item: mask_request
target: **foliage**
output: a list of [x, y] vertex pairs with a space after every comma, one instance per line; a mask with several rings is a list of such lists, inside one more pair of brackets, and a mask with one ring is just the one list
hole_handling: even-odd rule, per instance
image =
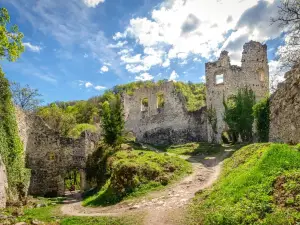
[[269, 137], [270, 116], [269, 99], [270, 98], [264, 98], [253, 106], [253, 113], [255, 120], [256, 128], [258, 136], [260, 142], [268, 142], [269, 138]]
[[40, 94], [39, 93], [37, 89], [33, 89], [29, 87], [29, 85], [22, 87], [19, 83], [13, 82], [11, 84], [11, 89], [14, 102], [14, 103], [22, 109], [26, 111], [32, 111], [34, 110], [43, 102], [39, 97], [43, 96]]
[[0, 132], [0, 154], [6, 167], [7, 171], [10, 198], [12, 195], [21, 194], [26, 185], [28, 181], [28, 172], [25, 168], [24, 161], [24, 155], [23, 146], [18, 133], [18, 129], [15, 115], [15, 111], [14, 106], [11, 99], [11, 93], [8, 80], [4, 76], [4, 74], [0, 67]]
[[24, 53], [24, 47], [22, 43], [23, 35], [18, 29], [17, 25], [10, 26], [10, 30], [7, 30], [7, 27], [10, 21], [10, 17], [8, 11], [4, 8], [0, 8], [0, 58], [1, 60], [5, 58], [10, 61], [16, 61], [20, 56], [23, 51]]
[[177, 92], [181, 93], [184, 97], [186, 101], [186, 107], [188, 111], [196, 111], [200, 109], [201, 107], [205, 106], [206, 102], [206, 89], [205, 84], [202, 83], [196, 84], [190, 82], [188, 83], [178, 81], [175, 83], [174, 84]]
[[163, 108], [165, 103], [164, 94], [162, 92], [158, 92], [157, 95], [157, 108]]
[[[223, 166], [223, 170], [219, 179], [212, 189], [197, 195], [190, 207], [187, 219], [187, 224], [229, 224], [233, 225], [254, 224], [281, 224], [296, 224], [300, 219], [299, 212], [294, 204], [298, 204], [296, 201], [300, 193], [298, 182], [300, 169], [300, 153], [290, 146], [283, 144], [254, 144], [244, 147], [235, 153], [232, 157], [226, 160]], [[285, 201], [283, 205], [276, 200]]]
[[74, 138], [79, 138], [82, 133], [82, 132], [87, 131], [92, 132], [92, 133], [97, 131], [97, 127], [95, 125], [87, 124], [76, 124], [78, 125], [74, 125], [76, 126], [74, 127], [68, 132], [68, 136]]
[[149, 103], [148, 98], [143, 98], [142, 100], [142, 104], [144, 107], [148, 107]]
[[243, 141], [252, 141], [252, 127], [254, 119], [252, 109], [255, 103], [255, 94], [250, 88], [246, 87], [247, 88], [239, 89], [237, 94], [230, 97], [225, 102], [225, 98], [223, 102], [225, 109], [224, 116], [224, 120], [229, 127], [229, 133], [236, 137], [240, 136]]
[[95, 123], [99, 123], [100, 120], [99, 115], [99, 108], [90, 102], [88, 101], [78, 101], [73, 105], [66, 108], [65, 112], [70, 114], [74, 116], [77, 124], [89, 123], [91, 124]]
[[106, 101], [102, 104], [101, 119], [101, 125], [103, 130], [104, 142], [110, 145], [116, 145], [120, 144], [122, 140], [122, 136], [124, 129], [124, 123], [123, 108], [121, 98], [119, 94], [117, 94], [110, 102]]
[[191, 172], [191, 165], [187, 162], [179, 157], [166, 155], [163, 153], [157, 153], [148, 151], [135, 150], [131, 151], [122, 150], [118, 151], [107, 160], [107, 169], [106, 173], [109, 174], [109, 178], [106, 183], [96, 195], [89, 197], [84, 200], [84, 205], [107, 205], [116, 203], [125, 198], [135, 197], [163, 187], [168, 184], [178, 179], [187, 173]]
[[76, 120], [75, 118], [72, 114], [65, 111], [61, 108], [60, 108], [54, 103], [53, 102], [50, 106], [42, 107], [38, 110], [37, 114], [42, 118], [43, 118], [48, 125], [53, 129], [60, 133], [61, 135], [66, 136], [68, 135], [69, 131], [74, 128], [76, 124]]
[[133, 82], [126, 84], [122, 85], [118, 85], [114, 87], [112, 91], [116, 94], [120, 94], [125, 93], [129, 95], [133, 95], [135, 90], [140, 89], [138, 88], [143, 88], [148, 87], [148, 88], [158, 85], [155, 82], [151, 81], [136, 81], [138, 82]]

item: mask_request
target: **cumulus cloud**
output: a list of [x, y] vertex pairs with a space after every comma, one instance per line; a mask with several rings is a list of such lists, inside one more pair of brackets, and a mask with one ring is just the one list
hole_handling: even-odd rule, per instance
[[103, 3], [106, 1], [104, 0], [83, 0], [83, 1], [88, 7], [92, 7], [95, 8], [98, 4]]
[[152, 80], [154, 77], [148, 73], [144, 73], [140, 75], [135, 77], [135, 80], [139, 81], [143, 81]]
[[101, 67], [100, 72], [103, 73], [110, 71], [109, 70], [109, 68], [108, 67], [104, 65], [104, 66]]
[[106, 88], [105, 86], [95, 85], [92, 83], [88, 81], [80, 80], [76, 82], [76, 83], [78, 82], [79, 86], [83, 86], [88, 89], [92, 88], [98, 91], [100, 91], [106, 89]]
[[92, 87], [94, 85], [90, 82], [86, 82], [85, 85], [86, 88]]
[[107, 46], [110, 48], [120, 48], [127, 44], [129, 42], [125, 41], [119, 41], [115, 44], [111, 44]]
[[172, 71], [172, 72], [169, 78], [169, 81], [177, 81], [175, 80], [179, 78], [179, 75], [175, 72], [177, 71]]
[[42, 47], [37, 45], [34, 45], [29, 42], [26, 42], [22, 44], [26, 47], [24, 48], [28, 48], [30, 51], [39, 53], [42, 49]]
[[94, 89], [100, 91], [106, 89], [106, 87], [98, 85], [94, 87]]
[[[276, 24], [270, 26], [270, 17], [277, 13], [277, 6], [280, 0], [232, 0], [228, 1], [212, 0], [174, 0], [170, 1], [166, 1], [152, 11], [149, 17], [135, 17], [130, 20], [129, 24], [123, 32], [118, 32], [112, 37], [116, 40], [123, 39], [133, 39], [135, 44], [138, 43], [138, 49], [153, 49], [158, 52], [164, 52], [161, 54], [152, 55], [150, 62], [145, 64], [146, 52], [136, 52], [140, 57], [141, 61], [136, 67], [142, 69], [142, 67], [148, 71], [154, 66], [168, 67], [169, 63], [166, 59], [179, 59], [179, 63], [185, 63], [189, 57], [210, 60], [219, 55], [222, 50], [228, 50], [234, 64], [239, 64], [241, 59], [242, 47], [245, 42], [252, 40], [263, 42], [278, 37], [283, 30], [278, 29]], [[127, 67], [132, 70], [132, 65]]]

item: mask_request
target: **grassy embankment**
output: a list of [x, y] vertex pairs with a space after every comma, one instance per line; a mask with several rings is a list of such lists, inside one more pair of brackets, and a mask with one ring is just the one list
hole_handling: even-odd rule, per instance
[[151, 151], [134, 149], [130, 151], [123, 150], [116, 153], [107, 160], [107, 166], [109, 175], [110, 175], [104, 186], [94, 195], [86, 198], [83, 202], [83, 206], [92, 206], [109, 205], [114, 204], [123, 200], [144, 195], [152, 191], [161, 189], [161, 188], [178, 180], [182, 177], [192, 172], [191, 164], [177, 156], [171, 156], [164, 153], [158, 153]]
[[300, 147], [290, 146], [283, 144], [253, 144], [242, 148], [238, 151], [230, 158], [225, 161], [222, 173], [218, 181], [211, 189], [197, 195], [190, 207], [187, 219], [186, 224], [224, 224], [228, 225], [253, 224], [278, 225], [299, 224], [300, 218]]

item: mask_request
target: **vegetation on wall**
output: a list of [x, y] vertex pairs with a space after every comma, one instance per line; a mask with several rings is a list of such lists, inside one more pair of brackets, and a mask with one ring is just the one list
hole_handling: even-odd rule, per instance
[[174, 83], [176, 90], [184, 96], [186, 102], [186, 106], [187, 110], [191, 112], [194, 111], [198, 110], [202, 107], [206, 105], [206, 88], [205, 84], [201, 83], [195, 84], [190, 82], [186, 83], [178, 81]]
[[300, 220], [299, 208], [300, 204], [300, 153], [295, 147], [282, 144], [253, 144], [242, 148], [238, 151], [230, 158], [225, 161], [220, 178], [211, 190], [207, 190], [196, 196], [190, 208], [186, 224], [201, 224], [205, 225], [218, 224], [243, 225], [250, 224], [270, 224], [274, 225], [297, 224]]
[[[23, 146], [18, 133], [18, 129], [15, 114], [15, 110], [12, 101], [12, 96], [8, 80], [5, 77], [1, 67], [0, 68], [0, 154], [6, 167], [8, 180], [8, 197], [12, 200], [16, 200], [17, 195], [21, 201], [26, 194], [25, 190], [28, 180], [28, 172], [25, 168], [24, 161], [24, 153]], [[12, 26], [8, 25], [10, 21], [10, 17], [6, 8], [0, 8], [0, 60], [5, 59], [9, 61], [16, 61], [24, 50], [22, 43], [23, 34], [18, 31], [18, 27], [16, 25]], [[11, 27], [8, 31], [7, 27]]]
[[246, 87], [246, 88], [239, 89], [237, 94], [230, 97], [226, 100], [224, 99], [223, 103], [225, 108], [224, 116], [224, 120], [229, 128], [228, 133], [235, 138], [232, 139], [236, 140], [240, 136], [243, 142], [251, 141], [253, 136], [252, 131], [252, 127], [254, 120], [253, 112], [252, 109], [255, 103], [255, 94], [250, 88]]
[[268, 142], [269, 138], [269, 134], [270, 118], [269, 97], [266, 97], [254, 105], [253, 109], [253, 113], [255, 120], [255, 125], [258, 137], [259, 142]]
[[10, 89], [8, 80], [4, 76], [4, 74], [0, 68], [0, 134], [0, 154], [3, 160], [6, 167], [8, 180], [9, 192], [9, 197], [13, 199], [18, 195], [21, 201], [25, 194], [25, 188], [27, 184], [28, 180], [28, 172], [25, 168], [24, 152], [22, 143], [19, 136], [17, 124], [15, 115], [15, 111], [14, 106], [12, 102]]

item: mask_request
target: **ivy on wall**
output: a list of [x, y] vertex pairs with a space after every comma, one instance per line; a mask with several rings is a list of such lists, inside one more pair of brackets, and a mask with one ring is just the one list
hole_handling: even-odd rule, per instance
[[25, 196], [25, 190], [28, 183], [28, 170], [25, 169], [25, 165], [23, 145], [21, 141], [18, 133], [18, 129], [16, 119], [14, 106], [12, 102], [12, 97], [10, 89], [8, 80], [4, 76], [4, 74], [0, 67], [0, 154], [6, 167], [7, 172], [8, 184], [8, 195], [9, 199], [14, 199], [18, 195], [19, 199]]

